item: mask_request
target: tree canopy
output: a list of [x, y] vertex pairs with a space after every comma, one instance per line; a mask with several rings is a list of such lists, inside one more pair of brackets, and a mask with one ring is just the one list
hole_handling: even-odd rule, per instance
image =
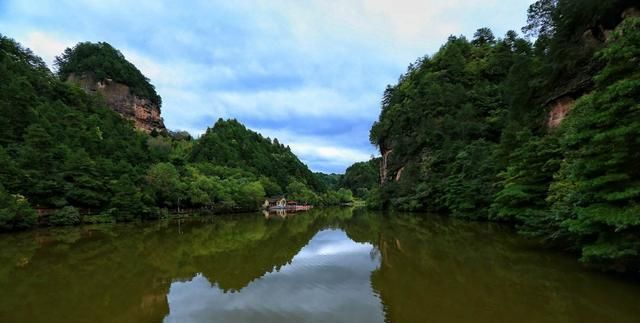
[[[442, 212], [461, 217], [513, 222], [522, 234], [578, 252], [585, 263], [607, 270], [640, 271], [640, 213], [637, 206], [640, 201], [637, 140], [640, 129], [640, 116], [637, 112], [640, 99], [639, 18], [629, 17], [623, 21], [622, 12], [636, 3], [623, 0], [539, 0], [529, 7], [525, 36], [535, 37], [535, 44], [511, 31], [497, 40], [487, 28], [479, 29], [470, 41], [463, 36], [451, 37], [433, 56], [426, 56], [411, 64], [397, 84], [388, 86], [383, 96], [380, 117], [371, 129], [370, 138], [386, 155], [385, 164], [388, 175], [384, 185], [371, 187], [371, 206]], [[551, 102], [563, 96], [574, 99], [581, 96], [558, 128], [549, 128], [547, 121]]]
[[123, 54], [108, 43], [104, 42], [93, 43], [89, 42], [81, 42], [71, 48], [67, 48], [61, 55], [56, 57], [55, 62], [59, 78], [64, 81], [72, 74], [82, 75], [85, 74], [90, 74], [97, 80], [111, 79], [116, 82], [124, 84], [128, 86], [133, 94], [139, 97], [148, 99], [160, 108], [162, 102], [161, 97], [157, 94], [154, 86], [150, 83], [149, 79], [142, 74], [135, 65], [126, 60]]
[[[58, 58], [58, 77], [51, 73], [41, 59], [11, 39], [0, 35], [0, 230], [18, 230], [35, 226], [37, 218], [34, 209], [57, 210], [40, 221], [53, 225], [70, 225], [83, 221], [126, 221], [159, 217], [168, 211], [188, 208], [216, 212], [257, 211], [266, 195], [305, 193], [310, 202], [321, 204], [338, 204], [341, 200], [335, 198], [338, 189], [330, 190], [285, 146], [247, 129], [235, 120], [219, 120], [202, 138], [195, 140], [187, 133], [178, 131], [164, 134], [147, 134], [135, 130], [132, 124], [106, 106], [101, 97], [91, 95], [64, 81], [70, 73], [92, 73], [99, 78], [110, 78], [131, 86], [140, 95], [153, 98], [156, 94], [146, 78], [116, 50], [106, 43], [81, 43]], [[350, 197], [351, 193], [343, 192], [341, 196]]]

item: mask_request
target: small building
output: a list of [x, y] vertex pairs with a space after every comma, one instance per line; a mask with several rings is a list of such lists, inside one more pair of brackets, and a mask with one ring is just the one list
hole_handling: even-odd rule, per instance
[[262, 205], [266, 208], [286, 208], [287, 204], [287, 202], [284, 196], [281, 196], [277, 197], [273, 197], [265, 200], [264, 204]]

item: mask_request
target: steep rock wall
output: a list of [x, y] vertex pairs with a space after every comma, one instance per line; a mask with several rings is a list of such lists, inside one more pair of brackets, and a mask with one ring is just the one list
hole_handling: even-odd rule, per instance
[[[544, 104], [548, 112], [547, 119], [547, 125], [548, 129], [553, 129], [558, 127], [571, 111], [577, 99], [590, 91], [594, 84], [590, 76], [588, 78], [576, 79], [568, 84]], [[582, 37], [585, 46], [595, 48], [600, 48], [609, 40], [615, 26], [604, 27], [601, 23], [585, 31]], [[636, 17], [640, 17], [640, 9], [632, 5], [621, 12], [618, 24], [626, 19]]]
[[393, 151], [392, 149], [388, 149], [388, 150], [383, 147], [381, 147], [381, 152], [382, 158], [380, 162], [380, 175], [381, 185], [383, 185], [386, 183], [389, 176], [389, 156]]
[[125, 118], [133, 121], [136, 128], [148, 133], [154, 130], [161, 132], [167, 131], [161, 116], [159, 107], [152, 103], [148, 99], [140, 98], [132, 94], [128, 86], [120, 83], [114, 82], [109, 79], [102, 81], [98, 81], [91, 74], [79, 75], [72, 74], [66, 81], [76, 84], [86, 92], [93, 94], [99, 94], [103, 96], [108, 106]]
[[549, 129], [553, 129], [558, 127], [566, 117], [569, 113], [573, 107], [575, 103], [575, 98], [568, 96], [563, 96], [553, 101], [550, 105], [549, 111], [549, 115], [547, 125]]

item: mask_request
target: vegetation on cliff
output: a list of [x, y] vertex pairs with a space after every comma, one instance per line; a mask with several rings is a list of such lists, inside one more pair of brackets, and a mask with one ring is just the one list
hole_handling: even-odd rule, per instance
[[133, 64], [126, 60], [123, 54], [106, 42], [90, 43], [92, 42], [80, 42], [72, 48], [67, 48], [55, 61], [58, 77], [65, 82], [71, 74], [80, 75], [90, 74], [97, 80], [101, 80], [110, 79], [116, 82], [129, 86], [132, 94], [142, 98], [146, 98], [160, 108], [161, 104], [161, 98], [156, 92], [155, 88], [150, 82]]
[[[372, 205], [407, 210], [424, 210], [449, 213], [454, 216], [515, 222], [522, 233], [580, 253], [584, 262], [604, 269], [637, 272], [640, 268], [640, 213], [637, 206], [640, 201], [638, 155], [640, 83], [640, 18], [628, 17], [623, 21], [622, 12], [633, 5], [633, 1], [569, 0], [539, 0], [530, 7], [528, 24], [522, 31], [537, 38], [534, 44], [511, 31], [499, 40], [487, 28], [479, 29], [471, 40], [452, 36], [435, 55], [422, 58], [412, 64], [396, 85], [389, 86], [384, 93], [380, 118], [371, 129], [371, 141], [380, 147], [389, 173], [380, 188], [373, 187]], [[578, 89], [592, 91], [579, 99], [559, 128], [549, 128], [546, 121], [549, 100]]]
[[[316, 177], [291, 151], [289, 147], [279, 143], [277, 139], [272, 140], [246, 128], [236, 120], [226, 120], [219, 119], [212, 128], [208, 129], [193, 148], [190, 155], [190, 160], [194, 162], [208, 162], [229, 167], [246, 168], [253, 173], [258, 174], [274, 179], [276, 184], [281, 188], [285, 188], [293, 178], [304, 182], [315, 191], [325, 191], [326, 188]], [[274, 195], [282, 193], [281, 189], [274, 188], [270, 193]]]
[[[217, 211], [243, 211], [256, 210], [267, 195], [286, 194], [312, 204], [338, 204], [343, 199], [352, 197], [350, 192], [329, 191], [287, 147], [249, 130], [235, 120], [219, 120], [199, 141], [182, 132], [150, 135], [134, 130], [132, 124], [107, 107], [100, 97], [89, 95], [50, 72], [41, 59], [9, 38], [0, 36], [0, 230], [25, 229], [36, 224], [37, 217], [34, 209], [57, 209], [48, 218], [48, 225], [66, 225], [79, 223], [79, 214], [101, 214], [90, 221], [127, 221], [143, 218], [155, 218], [170, 209], [196, 208]], [[136, 67], [125, 65], [117, 67], [122, 57], [116, 50], [104, 43], [96, 44], [81, 43], [63, 55], [60, 74], [87, 71], [126, 78]], [[96, 62], [101, 60], [107, 66], [118, 69], [120, 74], [112, 74], [86, 62]], [[87, 49], [99, 51], [98, 60], [88, 59]], [[129, 85], [142, 80], [134, 73], [132, 83], [126, 79], [117, 80]]]
[[357, 197], [362, 199], [366, 199], [369, 197], [371, 188], [376, 187], [379, 183], [379, 168], [380, 158], [374, 158], [369, 161], [356, 163], [347, 168], [344, 175], [340, 179], [337, 185], [340, 187], [348, 189]]

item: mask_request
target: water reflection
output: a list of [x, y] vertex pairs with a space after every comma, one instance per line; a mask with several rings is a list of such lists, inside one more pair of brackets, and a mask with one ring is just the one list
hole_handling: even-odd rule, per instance
[[281, 322], [285, 321], [298, 322], [383, 322], [384, 318], [380, 301], [373, 292], [370, 283], [370, 274], [378, 267], [380, 259], [372, 244], [352, 242], [342, 230], [323, 230], [316, 234], [304, 248], [289, 263], [278, 270], [272, 271], [238, 291], [226, 293], [201, 274], [186, 282], [176, 282], [172, 284], [168, 295], [169, 307], [169, 315], [165, 318], [164, 322]]
[[636, 282], [593, 272], [581, 267], [571, 256], [535, 248], [503, 226], [484, 223], [472, 223], [436, 217], [395, 214], [391, 215], [346, 209], [316, 209], [294, 216], [266, 218], [259, 214], [251, 214], [137, 224], [88, 226], [0, 235], [0, 322], [66, 322], [243, 322], [450, 322], [460, 323], [499, 322], [636, 323], [640, 314], [640, 285]]

